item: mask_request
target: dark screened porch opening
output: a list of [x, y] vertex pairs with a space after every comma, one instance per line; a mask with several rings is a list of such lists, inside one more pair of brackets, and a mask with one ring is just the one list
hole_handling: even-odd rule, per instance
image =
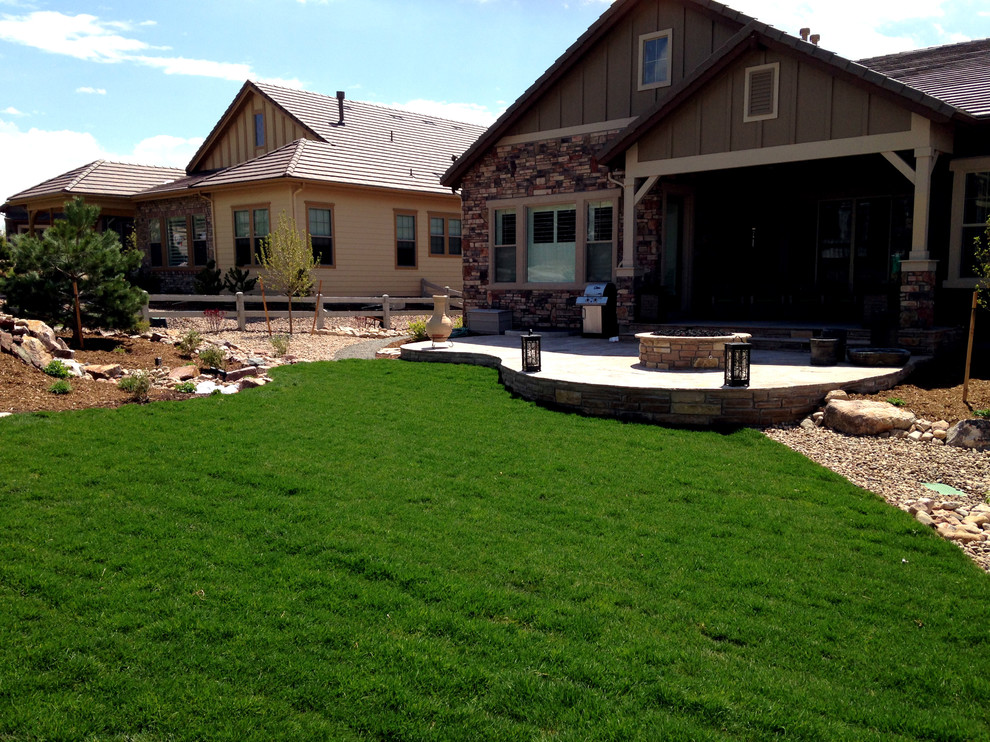
[[899, 263], [910, 252], [914, 186], [880, 155], [708, 172], [662, 179], [665, 195], [663, 241], [657, 273], [662, 288], [665, 320], [768, 321], [779, 323], [847, 323], [867, 326], [898, 323]]

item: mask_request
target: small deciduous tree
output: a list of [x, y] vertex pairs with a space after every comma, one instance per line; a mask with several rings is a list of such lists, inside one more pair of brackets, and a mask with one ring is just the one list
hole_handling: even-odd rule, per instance
[[985, 308], [990, 309], [990, 218], [988, 218], [987, 225], [983, 235], [975, 237], [974, 254], [974, 271], [978, 280], [976, 288], [979, 304]]
[[292, 296], [308, 296], [313, 286], [311, 272], [317, 264], [317, 259], [313, 254], [311, 240], [307, 234], [305, 240], [297, 228], [295, 221], [282, 211], [279, 216], [275, 230], [262, 241], [260, 249], [260, 262], [267, 272], [266, 282], [274, 291], [284, 294], [288, 297], [289, 316], [289, 333], [293, 333], [292, 318]]
[[110, 230], [99, 234], [94, 227], [101, 209], [78, 198], [65, 204], [65, 219], [59, 219], [41, 236], [23, 235], [14, 240], [10, 252], [10, 270], [6, 276], [0, 276], [0, 290], [6, 295], [7, 312], [74, 327], [74, 343], [80, 346], [82, 341], [82, 323], [109, 328], [132, 328], [144, 300], [144, 293], [127, 281], [127, 275], [136, 269], [142, 259], [139, 252], [122, 250], [118, 235]]

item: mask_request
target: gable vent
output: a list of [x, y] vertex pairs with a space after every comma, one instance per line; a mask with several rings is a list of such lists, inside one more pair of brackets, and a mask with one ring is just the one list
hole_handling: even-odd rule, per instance
[[744, 121], [756, 121], [776, 118], [778, 114], [779, 62], [746, 69], [745, 107]]

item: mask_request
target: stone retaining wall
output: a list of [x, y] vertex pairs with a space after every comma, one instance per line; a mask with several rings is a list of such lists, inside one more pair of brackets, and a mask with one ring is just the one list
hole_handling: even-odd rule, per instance
[[761, 427], [800, 420], [821, 407], [828, 392], [840, 388], [850, 392], [871, 393], [888, 388], [909, 374], [911, 364], [883, 378], [839, 384], [833, 383], [774, 389], [722, 388], [707, 390], [688, 390], [621, 387], [565, 381], [528, 374], [505, 367], [498, 357], [475, 352], [418, 350], [402, 347], [400, 356], [402, 360], [470, 364], [499, 369], [499, 382], [508, 390], [526, 399], [550, 408], [592, 416], [677, 427], [707, 428], [718, 427]]

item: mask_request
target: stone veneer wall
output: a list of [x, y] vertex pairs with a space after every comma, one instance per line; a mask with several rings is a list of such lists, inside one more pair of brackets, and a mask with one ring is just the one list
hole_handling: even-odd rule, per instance
[[678, 427], [707, 428], [722, 426], [764, 426], [797, 421], [819, 408], [829, 391], [838, 388], [851, 392], [868, 394], [893, 387], [911, 372], [913, 363], [882, 377], [839, 384], [834, 383], [772, 389], [722, 388], [706, 390], [617, 387], [604, 384], [580, 383], [532, 375], [505, 367], [497, 356], [461, 351], [439, 353], [406, 347], [402, 347], [400, 357], [405, 360], [445, 363], [465, 363], [498, 369], [500, 383], [507, 389], [526, 399], [550, 408], [592, 416]]
[[905, 329], [931, 329], [934, 325], [934, 300], [936, 281], [936, 273], [925, 271], [921, 272], [905, 271], [902, 275], [902, 282], [900, 290], [900, 328]]
[[161, 282], [160, 289], [162, 293], [192, 293], [195, 276], [202, 267], [188, 268], [151, 268], [149, 237], [148, 228], [150, 219], [158, 218], [162, 220], [163, 228], [166, 219], [170, 217], [184, 217], [202, 214], [206, 216], [207, 238], [207, 255], [210, 260], [216, 260], [212, 204], [209, 200], [196, 196], [185, 197], [138, 203], [135, 221], [138, 248], [144, 253], [143, 267], [152, 272]]
[[[582, 310], [574, 303], [584, 287], [569, 290], [516, 288], [508, 289], [493, 288], [490, 281], [490, 264], [489, 201], [611, 189], [616, 193], [617, 235], [620, 262], [623, 240], [621, 189], [608, 181], [608, 172], [592, 169], [594, 156], [619, 130], [493, 147], [466, 176], [461, 189], [464, 219], [463, 287], [466, 309], [489, 308], [512, 310], [513, 325], [520, 328], [537, 327], [580, 328]], [[638, 233], [636, 262], [650, 271], [655, 263], [659, 236], [659, 206], [654, 206]], [[632, 320], [634, 309], [634, 287], [631, 279], [617, 281], [619, 322], [624, 324]], [[623, 172], [612, 172], [613, 178], [622, 181]]]

